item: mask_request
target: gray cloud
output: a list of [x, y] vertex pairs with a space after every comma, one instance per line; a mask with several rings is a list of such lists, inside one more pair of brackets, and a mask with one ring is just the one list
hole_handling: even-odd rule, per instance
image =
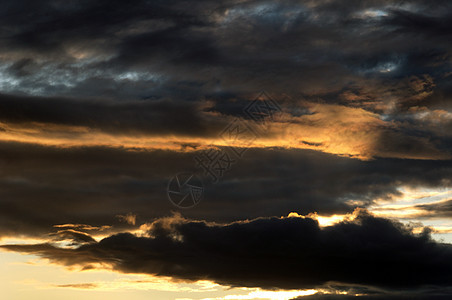
[[[132, 227], [115, 216], [119, 215], [136, 214], [138, 224], [166, 215], [176, 208], [166, 199], [166, 187], [170, 178], [181, 171], [198, 171], [193, 158], [198, 152], [182, 153], [170, 151], [140, 151], [99, 147], [79, 147], [68, 149], [22, 144], [3, 143], [2, 148], [2, 162], [0, 170], [0, 231], [2, 235], [23, 234], [38, 236], [51, 230], [53, 225], [64, 224], [86, 224], [98, 227], [105, 225], [114, 225], [113, 231]], [[366, 161], [339, 157], [310, 150], [280, 150], [250, 149], [217, 184], [213, 184], [210, 177], [201, 173], [205, 187], [205, 198], [197, 207], [183, 212], [185, 216], [199, 219], [229, 221], [266, 216], [282, 216], [294, 211], [304, 214], [315, 212], [322, 214], [346, 213], [358, 206], [367, 207], [376, 199], [388, 199], [399, 194], [399, 186], [437, 188], [450, 187], [451, 166], [449, 161], [440, 161], [385, 159]], [[348, 200], [357, 200], [362, 204], [352, 204]], [[81, 228], [70, 227], [78, 231], [86, 231]]]
[[[416, 1], [409, 4], [390, 1], [357, 2], [353, 5], [332, 1], [284, 1], [276, 3], [261, 1], [218, 1], [211, 3], [204, 1], [168, 1], [164, 3], [152, 1], [139, 1], [124, 8], [124, 3], [115, 1], [88, 3], [80, 1], [68, 6], [55, 1], [46, 1], [25, 8], [20, 1], [5, 6], [2, 25], [6, 30], [4, 53], [8, 55], [4, 63], [13, 63], [6, 72], [11, 77], [6, 86], [12, 92], [27, 91], [39, 94], [96, 95], [102, 94], [121, 98], [159, 96], [175, 93], [182, 97], [203, 95], [218, 90], [230, 92], [255, 92], [271, 86], [272, 91], [280, 93], [320, 95], [337, 92], [354, 84], [365, 85], [371, 78], [381, 81], [388, 78], [396, 81], [405, 76], [427, 73], [439, 80], [447, 71], [450, 48], [447, 37], [450, 32], [449, 2], [445, 1], [432, 5], [426, 1]], [[395, 71], [386, 74], [380, 72], [392, 65]]]
[[5, 245], [0, 247], [13, 251], [35, 254], [67, 266], [77, 265], [84, 267], [97, 263], [111, 264], [116, 270], [127, 273], [146, 273], [188, 280], [212, 280], [221, 284], [235, 286], [289, 289], [315, 287], [334, 282], [375, 287], [390, 291], [398, 289], [416, 289], [428, 286], [448, 287], [452, 279], [449, 272], [452, 253], [451, 246], [431, 241], [428, 230], [419, 235], [413, 235], [410, 230], [399, 223], [372, 216], [362, 211], [355, 221], [341, 223], [321, 229], [315, 220], [308, 218], [262, 218], [249, 221], [222, 225], [189, 220], [178, 217], [157, 220], [150, 225], [149, 237], [138, 237], [128, 233], [120, 233], [104, 239], [99, 242], [81, 246], [75, 249], [64, 249], [47, 244], [25, 245]]
[[[451, 5], [450, 1], [334, 1], [288, 0], [273, 2], [256, 0], [186, 1], [105, 1], [1, 1], [0, 6], [0, 131], [6, 137], [0, 144], [0, 236], [23, 235], [47, 237], [84, 244], [76, 249], [60, 249], [50, 244], [7, 247], [12, 250], [37, 254], [67, 265], [82, 264], [88, 269], [94, 262], [109, 262], [122, 272], [145, 272], [192, 280], [208, 278], [229, 285], [292, 288], [331, 285], [330, 281], [344, 282], [344, 289], [365, 293], [368, 299], [449, 297], [451, 247], [432, 242], [427, 233], [415, 237], [399, 224], [364, 215], [355, 223], [344, 223], [322, 229], [311, 219], [254, 219], [260, 217], [283, 216], [291, 212], [328, 214], [345, 213], [400, 194], [398, 187], [442, 188], [451, 186], [452, 162], [448, 156], [452, 147]], [[120, 231], [136, 229], [134, 222], [123, 222], [117, 216], [136, 215], [136, 224], [153, 221], [175, 210], [164, 194], [168, 180], [179, 171], [195, 169], [193, 157], [199, 152], [153, 151], [116, 147], [55, 147], [8, 141], [8, 135], [22, 127], [32, 139], [35, 129], [57, 137], [74, 137], [63, 130], [45, 131], [50, 128], [82, 127], [89, 132], [101, 132], [114, 136], [215, 138], [231, 117], [240, 115], [245, 104], [261, 90], [267, 90], [286, 107], [287, 118], [314, 115], [307, 104], [336, 105], [369, 113], [382, 125], [362, 129], [363, 135], [378, 132], [366, 152], [374, 160], [362, 161], [309, 150], [251, 149], [215, 186], [205, 176], [205, 198], [195, 209], [183, 212], [186, 217], [214, 222], [253, 221], [223, 225], [192, 221], [179, 222], [169, 229], [154, 222], [154, 238], [140, 238]], [[416, 207], [437, 216], [450, 217], [450, 202]], [[300, 139], [298, 143], [316, 148], [325, 142]], [[340, 108], [329, 116], [338, 120], [330, 128], [341, 125]], [[97, 243], [93, 238], [99, 233], [113, 235]], [[343, 297], [318, 294], [311, 299]], [[352, 142], [360, 135], [354, 135], [339, 146]], [[185, 242], [173, 239], [180, 234]]]

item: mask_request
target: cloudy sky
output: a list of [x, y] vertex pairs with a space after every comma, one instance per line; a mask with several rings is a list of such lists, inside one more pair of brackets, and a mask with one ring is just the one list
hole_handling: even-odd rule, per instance
[[451, 1], [337, 0], [216, 0], [138, 0], [130, 2], [114, 0], [7, 0], [0, 3], [0, 287], [6, 299], [177, 299], [181, 300], [262, 299], [452, 299], [452, 56], [452, 5]]

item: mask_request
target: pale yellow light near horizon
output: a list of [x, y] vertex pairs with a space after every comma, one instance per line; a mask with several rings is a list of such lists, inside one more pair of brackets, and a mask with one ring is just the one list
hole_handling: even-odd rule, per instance
[[161, 300], [186, 299], [194, 300], [209, 299], [219, 300], [224, 299], [260, 299], [271, 300], [275, 299], [286, 300], [296, 297], [307, 296], [317, 293], [317, 290], [266, 291], [258, 288], [233, 288], [208, 281], [187, 282], [175, 281], [170, 278], [139, 274], [126, 274], [98, 269], [80, 272], [64, 268], [33, 256], [0, 251], [0, 288], [2, 292], [2, 299], [11, 300], [26, 300], [30, 299], [43, 300], [78, 299], [95, 300], [104, 299], [117, 300], [126, 298], [130, 300], [155, 299]]

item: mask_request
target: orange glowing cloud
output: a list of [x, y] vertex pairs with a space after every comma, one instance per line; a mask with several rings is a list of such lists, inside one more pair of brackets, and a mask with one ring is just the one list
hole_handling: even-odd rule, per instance
[[[241, 123], [242, 128], [252, 128], [247, 136], [238, 137], [233, 134], [220, 134], [216, 137], [173, 135], [151, 135], [141, 134], [127, 135], [123, 133], [112, 133], [89, 127], [42, 123], [0, 123], [0, 141], [41, 144], [41, 145], [65, 148], [72, 147], [102, 146], [129, 149], [187, 151], [192, 151], [214, 147], [230, 146], [235, 147], [241, 147], [301, 149], [311, 149], [333, 154], [367, 160], [377, 156], [386, 157], [421, 159], [448, 159], [449, 155], [438, 150], [427, 139], [406, 137], [396, 131], [395, 125], [381, 119], [379, 115], [360, 108], [329, 104], [309, 103], [302, 103], [311, 113], [298, 116], [285, 112], [280, 113], [275, 119], [264, 128], [252, 120], [238, 120], [229, 116], [224, 116], [214, 112], [205, 112], [206, 117], [223, 117], [231, 124], [235, 122]], [[410, 143], [416, 146], [414, 150], [410, 152], [405, 151], [404, 147], [399, 147], [400, 139], [405, 143]]]

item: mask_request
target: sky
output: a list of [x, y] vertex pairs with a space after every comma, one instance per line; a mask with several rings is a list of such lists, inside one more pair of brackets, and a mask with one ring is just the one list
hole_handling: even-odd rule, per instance
[[176, 299], [180, 300], [291, 299], [452, 299], [452, 57], [452, 5], [451, 1], [340, 0], [215, 0], [138, 0], [134, 1], [40, 0], [0, 1], [0, 288], [5, 299]]

